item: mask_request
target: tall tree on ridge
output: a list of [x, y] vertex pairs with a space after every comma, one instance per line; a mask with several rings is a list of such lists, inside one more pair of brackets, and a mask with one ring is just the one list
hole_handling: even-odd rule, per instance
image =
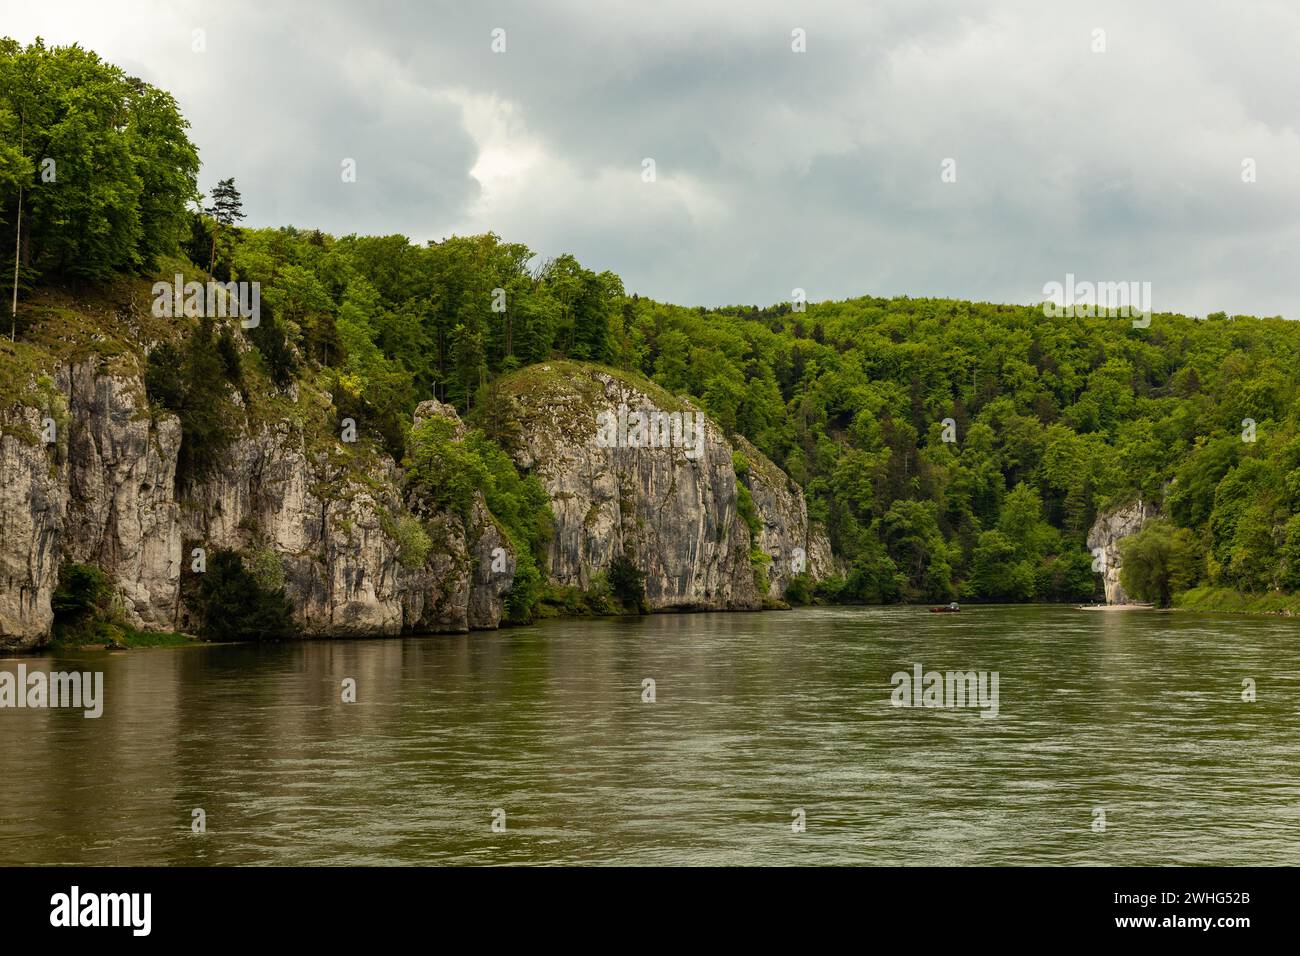
[[[14, 259], [14, 271], [11, 308], [11, 342], [16, 341], [16, 309], [18, 292], [21, 240], [23, 187], [22, 180], [18, 179], [18, 190]], [[22, 119], [20, 116], [20, 142], [18, 154], [19, 163], [23, 160], [23, 126]]]
[[[0, 100], [0, 144], [0, 189], [17, 189], [14, 272], [11, 306], [11, 341], [16, 339], [16, 309], [18, 293], [21, 252], [24, 186], [34, 172], [34, 166], [25, 156], [27, 116], [34, 96], [35, 81], [31, 59], [20, 57], [21, 51], [15, 42], [6, 38], [3, 58], [0, 62], [0, 84], [7, 90]], [[11, 144], [12, 128], [15, 118], [18, 126], [17, 147]]]
[[233, 228], [236, 222], [245, 218], [242, 206], [242, 198], [231, 177], [220, 181], [212, 191], [212, 204], [204, 210], [217, 224], [213, 231], [210, 261], [208, 272], [211, 273], [215, 266], [217, 238], [221, 227]]

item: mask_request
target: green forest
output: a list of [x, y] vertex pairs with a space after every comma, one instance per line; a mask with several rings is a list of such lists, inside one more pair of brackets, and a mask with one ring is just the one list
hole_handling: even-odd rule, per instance
[[[373, 441], [402, 461], [416, 403], [432, 396], [455, 406], [474, 429], [461, 443], [427, 428], [408, 462], [412, 476], [454, 498], [477, 486], [521, 550], [535, 552], [546, 534], [537, 484], [515, 472], [493, 410], [499, 376], [547, 359], [570, 358], [637, 372], [703, 408], [727, 432], [746, 436], [804, 488], [811, 517], [825, 527], [844, 572], [809, 589], [800, 581], [791, 599], [875, 603], [906, 601], [1085, 601], [1099, 594], [1086, 535], [1097, 514], [1142, 497], [1164, 515], [1125, 546], [1125, 581], [1141, 597], [1166, 605], [1191, 588], [1267, 596], [1300, 590], [1300, 429], [1295, 370], [1300, 359], [1300, 326], [1286, 320], [1215, 313], [1202, 318], [1156, 312], [1146, 329], [1120, 317], [1047, 318], [1041, 306], [867, 296], [841, 301], [700, 309], [658, 302], [626, 289], [620, 277], [563, 254], [549, 256], [491, 234], [420, 244], [402, 236], [333, 236], [308, 228], [246, 228], [235, 178], [201, 195], [198, 155], [174, 100], [81, 49], [0, 42], [0, 259], [18, 263], [13, 338], [0, 351], [6, 378], [19, 373], [26, 301], [45, 288], [184, 274], [262, 284], [262, 317], [256, 329], [191, 321], [184, 339], [155, 347], [148, 377], [151, 401], [178, 411], [185, 429], [185, 469], [199, 474], [230, 439], [212, 384], [223, 379], [277, 390], [312, 381]], [[231, 347], [235, 335], [249, 336], [251, 352]], [[42, 173], [49, 156], [57, 161], [56, 179]]]

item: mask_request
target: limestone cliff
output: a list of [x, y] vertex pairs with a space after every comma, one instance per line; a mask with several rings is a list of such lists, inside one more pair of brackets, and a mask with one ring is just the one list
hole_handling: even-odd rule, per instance
[[1089, 532], [1086, 545], [1098, 556], [1096, 549], [1100, 549], [1105, 561], [1102, 573], [1106, 604], [1127, 604], [1132, 602], [1120, 583], [1120, 560], [1119, 543], [1122, 539], [1139, 531], [1145, 522], [1156, 514], [1155, 507], [1139, 499], [1124, 506], [1099, 514]]
[[[178, 475], [183, 432], [178, 418], [148, 401], [143, 379], [144, 346], [127, 346], [107, 355], [83, 347], [28, 374], [0, 405], [0, 650], [32, 650], [48, 640], [53, 618], [51, 600], [63, 561], [98, 565], [108, 573], [125, 619], [140, 629], [193, 631], [199, 624], [191, 606], [194, 549], [268, 553], [277, 558], [295, 617], [306, 637], [356, 637], [497, 627], [513, 584], [516, 556], [479, 493], [464, 515], [436, 509], [407, 487], [397, 463], [374, 443], [341, 444], [332, 399], [305, 381], [248, 395], [229, 388], [236, 434], [217, 466], [195, 480]], [[623, 552], [643, 570], [650, 609], [754, 609], [780, 595], [801, 566], [816, 580], [833, 567], [825, 535], [810, 526], [800, 488], [748, 443], [738, 439], [750, 466], [743, 479], [760, 521], [756, 536], [738, 512], [740, 492], [731, 441], [697, 409], [642, 380], [576, 362], [523, 369], [503, 382], [517, 439], [511, 452], [519, 467], [536, 471], [549, 495], [556, 520], [546, 571], [553, 582], [584, 589]], [[626, 416], [637, 408], [663, 411], [660, 443], [627, 443]], [[396, 526], [417, 521], [431, 542], [423, 558], [404, 557]], [[465, 433], [454, 408], [425, 401], [414, 417], [444, 416]]]
[[39, 442], [44, 414], [31, 406], [7, 409], [0, 419], [0, 650], [27, 649], [38, 645], [47, 635], [53, 619], [51, 596], [56, 584], [66, 507], [67, 489], [64, 470], [57, 464], [56, 457]]
[[[63, 559], [98, 565], [110, 575], [129, 623], [144, 629], [194, 629], [195, 623], [186, 605], [181, 579], [194, 547], [269, 550], [278, 557], [297, 620], [307, 636], [383, 636], [418, 630], [455, 631], [498, 626], [513, 570], [513, 556], [479, 496], [472, 528], [453, 516], [430, 514], [427, 528], [434, 543], [421, 567], [403, 567], [391, 529], [394, 518], [409, 513], [396, 463], [373, 447], [355, 450], [364, 460], [346, 466], [329, 449], [311, 448], [300, 421], [259, 422], [250, 417], [216, 469], [200, 481], [181, 485], [176, 478], [181, 431], [176, 416], [150, 409], [140, 375], [122, 374], [94, 356], [55, 369], [52, 387], [38, 404], [14, 404], [0, 421], [0, 650], [30, 650], [47, 640], [53, 617], [50, 600]], [[55, 443], [40, 440], [44, 421], [55, 418]]]
[[694, 407], [641, 378], [581, 363], [555, 362], [520, 371], [502, 381], [499, 392], [508, 409], [509, 448], [519, 468], [535, 472], [550, 496], [556, 522], [546, 571], [554, 582], [584, 589], [622, 552], [644, 573], [647, 604], [653, 609], [750, 609], [762, 606], [752, 556], [755, 545], [782, 565], [769, 579], [771, 596], [783, 594], [796, 547], [803, 547], [814, 579], [830, 568], [829, 548], [824, 535], [809, 532], [802, 492], [755, 450], [754, 499], [764, 530], [756, 543], [738, 512], [738, 490], [732, 446], [717, 426]]

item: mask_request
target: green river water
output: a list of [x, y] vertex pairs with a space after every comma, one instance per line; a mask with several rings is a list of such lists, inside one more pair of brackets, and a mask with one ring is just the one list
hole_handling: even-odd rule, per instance
[[[526, 628], [452, 636], [100, 652], [0, 660], [0, 670], [103, 671], [104, 715], [86, 720], [80, 710], [0, 710], [0, 864], [1093, 864], [1300, 864], [1300, 621], [1180, 613], [1105, 612], [1039, 607], [969, 607], [959, 615], [928, 614], [924, 608], [824, 608], [754, 614], [659, 615], [637, 620], [552, 621]], [[892, 707], [892, 673], [922, 669], [998, 672], [998, 714], [990, 720], [976, 708]], [[343, 679], [356, 679], [357, 702], [341, 702]], [[194, 808], [205, 812], [207, 833], [191, 832]], [[1242, 701], [1243, 679], [1255, 681], [1257, 700]], [[643, 700], [645, 679], [654, 680], [654, 702]]]

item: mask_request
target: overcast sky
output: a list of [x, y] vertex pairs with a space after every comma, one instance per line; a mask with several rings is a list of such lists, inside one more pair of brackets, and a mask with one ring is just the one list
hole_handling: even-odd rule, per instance
[[[812, 301], [868, 294], [940, 295], [1004, 302], [1038, 302], [1050, 280], [1150, 281], [1155, 310], [1300, 315], [1300, 3], [1196, 0], [1067, 3], [1044, 0], [848, 0], [836, 3], [687, 0], [490, 3], [368, 0], [161, 2], [0, 0], [0, 31], [24, 41], [77, 42], [178, 97], [203, 159], [202, 188], [233, 175], [244, 196], [249, 225], [318, 227], [334, 233], [404, 234], [418, 241], [491, 230], [547, 256], [573, 251], [587, 267], [620, 273], [629, 291], [684, 304], [773, 303], [803, 287]], [[341, 181], [343, 159], [356, 160], [357, 182]], [[791, 50], [796, 27], [806, 33], [806, 53]], [[645, 158], [655, 160], [655, 182], [642, 181]], [[496, 28], [505, 30], [505, 53], [491, 49]], [[1254, 160], [1256, 182], [1242, 182], [1245, 159]], [[940, 178], [949, 158], [955, 159], [956, 183]], [[206, 50], [194, 52], [194, 30], [205, 31]]]

